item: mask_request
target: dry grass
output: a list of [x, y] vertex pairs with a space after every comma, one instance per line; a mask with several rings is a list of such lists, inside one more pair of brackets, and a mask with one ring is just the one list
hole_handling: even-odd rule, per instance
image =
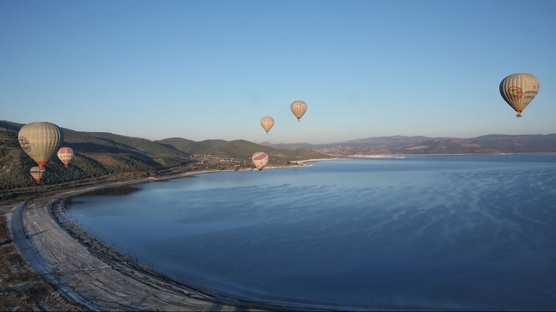
[[73, 304], [68, 302], [59, 295], [54, 287], [41, 279], [29, 266], [24, 260], [16, 248], [14, 243], [10, 238], [8, 229], [3, 215], [0, 215], [0, 311], [83, 311], [88, 309], [79, 305]]

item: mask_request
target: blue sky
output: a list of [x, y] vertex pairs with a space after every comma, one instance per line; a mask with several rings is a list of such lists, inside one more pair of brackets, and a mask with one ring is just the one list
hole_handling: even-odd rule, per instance
[[[16, 1], [0, 0], [0, 119], [21, 123], [50, 121], [62, 127], [80, 131], [102, 131], [154, 140], [172, 137], [181, 137], [197, 141], [208, 139], [244, 139], [254, 142], [291, 143], [298, 142], [323, 143], [378, 136], [417, 135], [467, 138], [487, 134], [556, 134], [556, 1], [448, 1], [372, 1], [304, 1], [239, 1], [196, 1], [190, 0], [168, 1]], [[499, 94], [498, 85], [505, 76], [516, 72], [532, 72], [541, 82], [540, 92], [518, 120]], [[306, 114], [299, 123], [288, 108], [293, 100], [304, 100], [309, 106]], [[265, 115], [273, 116], [276, 124], [267, 136], [258, 121]]]

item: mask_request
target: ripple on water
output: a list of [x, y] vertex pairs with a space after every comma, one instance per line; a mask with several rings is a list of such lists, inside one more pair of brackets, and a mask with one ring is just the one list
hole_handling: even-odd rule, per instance
[[556, 198], [556, 156], [507, 155], [503, 156], [478, 156], [408, 157], [401, 159], [342, 160], [316, 163], [311, 167], [249, 172], [226, 172], [137, 186], [140, 191], [124, 196], [78, 198], [85, 203], [72, 206], [69, 213], [100, 237], [124, 248], [138, 258], [176, 279], [209, 289], [262, 300], [279, 300], [302, 303], [308, 302], [353, 307], [407, 307], [481, 309], [544, 309], [556, 306]]

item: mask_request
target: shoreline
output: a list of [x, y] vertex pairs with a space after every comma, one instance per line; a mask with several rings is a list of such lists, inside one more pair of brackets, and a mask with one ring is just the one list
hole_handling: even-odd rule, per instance
[[[312, 164], [308, 164], [306, 163], [325, 161], [338, 160], [342, 159], [349, 158], [349, 156], [345, 157], [340, 157], [324, 158], [310, 159], [306, 160], [294, 161], [290, 161], [291, 164], [294, 164], [298, 166], [312, 166]], [[274, 168], [280, 168], [278, 167], [271, 167]]]
[[[69, 302], [82, 304], [93, 310], [221, 310], [281, 310], [285, 311], [310, 310], [357, 310], [357, 307], [330, 306], [308, 303], [290, 304], [286, 302], [271, 302], [251, 301], [220, 294], [175, 281], [151, 268], [140, 264], [132, 257], [120, 254], [83, 229], [78, 223], [70, 220], [63, 212], [65, 201], [71, 197], [106, 188], [176, 179], [201, 174], [228, 171], [253, 171], [257, 169], [242, 169], [238, 170], [207, 170], [183, 173], [157, 178], [146, 178], [112, 182], [86, 186], [74, 189], [60, 190], [53, 194], [42, 194], [32, 200], [9, 204], [12, 209], [5, 214], [10, 221], [6, 220], [16, 247], [33, 270], [57, 289], [60, 294]], [[302, 160], [297, 165], [273, 167], [282, 168], [312, 166], [306, 162], [346, 159], [339, 157], [335, 158]], [[17, 214], [21, 215], [21, 228], [14, 230]], [[394, 310], [403, 308], [395, 306], [374, 308]], [[411, 309], [427, 309], [422, 307], [404, 307]]]
[[55, 194], [13, 204], [10, 211], [5, 212], [6, 220], [16, 247], [33, 270], [55, 288], [69, 302], [83, 305], [92, 310], [188, 310], [249, 311], [280, 310], [284, 311], [311, 310], [332, 310], [336, 308], [314, 304], [295, 304], [252, 301], [219, 294], [176, 281], [139, 262], [132, 257], [118, 252], [84, 229], [65, 215], [65, 203], [71, 197], [106, 188], [182, 178], [194, 175], [235, 170], [206, 170], [179, 174], [160, 178], [148, 178], [106, 183], [69, 190], [61, 190]]
[[512, 153], [474, 153], [444, 154], [439, 153], [433, 154], [356, 154], [348, 155], [341, 157], [337, 157], [338, 159], [347, 158], [393, 158], [397, 157], [418, 156], [486, 156], [493, 155], [491, 156], [512, 155], [536, 155], [536, 154], [540, 155], [549, 154], [549, 155], [556, 154], [556, 152], [529, 152], [531, 153], [523, 152], [516, 152]]

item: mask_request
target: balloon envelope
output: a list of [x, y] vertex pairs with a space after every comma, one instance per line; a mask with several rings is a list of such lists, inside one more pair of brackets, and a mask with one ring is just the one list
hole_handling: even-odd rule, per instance
[[268, 158], [269, 158], [267, 154], [263, 152], [257, 152], [252, 155], [252, 161], [256, 168], [260, 170], [259, 171], [263, 169], [267, 164], [268, 162]]
[[46, 122], [35, 122], [26, 125], [19, 130], [18, 137], [19, 143], [23, 150], [42, 168], [49, 160], [53, 154], [57, 151], [64, 140], [63, 132], [61, 130], [57, 125]]
[[273, 126], [274, 124], [274, 120], [273, 118], [269, 116], [266, 116], [261, 118], [260, 123], [263, 128], [266, 132], [268, 135], [268, 133]]
[[35, 179], [36, 183], [39, 183], [41, 178], [43, 177], [45, 172], [45, 168], [43, 167], [35, 166], [30, 169], [30, 173], [33, 178]]
[[516, 117], [521, 117], [522, 112], [531, 102], [537, 94], [540, 88], [540, 83], [538, 79], [531, 74], [525, 73], [515, 73], [504, 78], [500, 83], [499, 90], [502, 97], [517, 113]]
[[305, 113], [307, 109], [307, 105], [304, 101], [298, 100], [296, 101], [295, 101], [291, 104], [290, 108], [293, 114], [297, 117], [297, 118], [299, 122], [301, 118]]
[[66, 168], [68, 167], [69, 163], [72, 159], [74, 155], [74, 153], [72, 149], [68, 147], [62, 147], [58, 152], [57, 154], [59, 158], [64, 164]]

